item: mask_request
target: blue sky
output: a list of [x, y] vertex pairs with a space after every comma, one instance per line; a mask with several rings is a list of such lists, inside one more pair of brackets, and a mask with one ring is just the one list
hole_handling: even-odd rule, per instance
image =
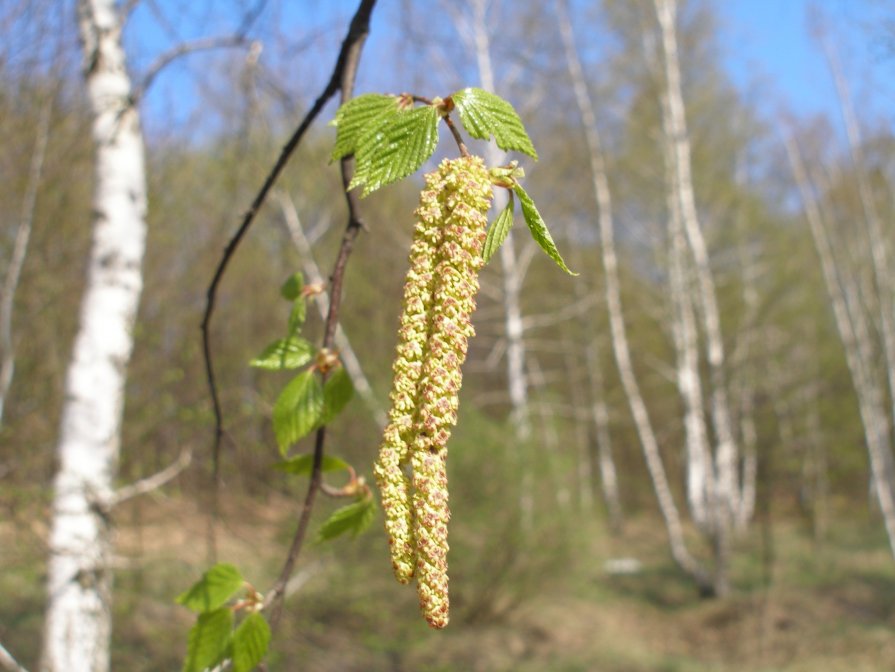
[[[895, 19], [895, 5], [889, 0], [701, 0], [715, 4], [721, 27], [719, 38], [725, 57], [725, 66], [736, 84], [770, 115], [784, 108], [804, 117], [825, 112], [838, 125], [838, 107], [827, 65], [816, 41], [809, 34], [807, 17], [812, 9], [819, 10], [825, 18], [830, 35], [839, 50], [859, 113], [866, 123], [891, 125], [895, 101], [895, 54], [884, 49], [882, 21]], [[306, 90], [316, 92], [322, 84], [321, 76], [330, 69], [346, 25], [356, 6], [356, 0], [273, 0], [261, 20], [269, 25], [295, 25], [296, 40], [306, 38], [308, 51], [292, 63], [281, 66], [297, 79], [309, 82]], [[156, 5], [172, 16], [180, 17], [175, 25], [162, 27], [146, 2], [138, 7], [127, 33], [136, 71], [144, 69], [167, 43], [201, 35], [221, 35], [231, 30], [237, 7], [250, 3], [237, 0], [210, 0], [201, 3], [184, 0], [157, 0]], [[164, 73], [149, 96], [144, 112], [151, 130], [153, 117], [185, 120], [190, 108], [187, 82], [201, 78], [202, 58], [185, 59]], [[388, 82], [384, 74], [388, 69], [376, 67], [371, 62], [386, 62], [395, 46], [390, 24], [399, 14], [402, 0], [381, 0], [374, 14], [373, 32], [368, 44], [361, 85], [405, 89], [407, 84]], [[436, 0], [413, 0], [415, 10], [423, 7]]]

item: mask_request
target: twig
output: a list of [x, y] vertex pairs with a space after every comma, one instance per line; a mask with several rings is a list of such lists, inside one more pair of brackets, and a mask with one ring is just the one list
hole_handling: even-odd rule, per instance
[[0, 666], [11, 672], [27, 672], [26, 668], [22, 667], [8, 651], [0, 643]]
[[[283, 596], [306, 536], [315, 499], [322, 482], [322, 464], [326, 434], [326, 426], [317, 429], [311, 478], [294, 537], [281, 573], [266, 601], [271, 610], [269, 619], [271, 630], [275, 630], [281, 617]], [[341, 166], [342, 179], [349, 213], [346, 227], [330, 279], [330, 305], [324, 328], [323, 348], [331, 347], [334, 341], [341, 302], [345, 268], [355, 240], [363, 226], [359, 215], [356, 190], [348, 191], [353, 171], [353, 158], [342, 159]], [[342, 103], [351, 98], [359, 59], [365, 38], [369, 31], [369, 19], [376, 0], [362, 0], [353, 20], [341, 52], [334, 77], [338, 74]]]
[[458, 146], [460, 152], [463, 157], [467, 157], [470, 155], [461, 135], [453, 122], [449, 116], [442, 117], [452, 134]]
[[182, 43], [158, 57], [143, 78], [141, 82], [134, 90], [131, 96], [131, 105], [137, 105], [162, 70], [181, 57], [198, 52], [224, 48], [240, 47], [247, 43], [246, 35], [240, 34], [228, 36], [202, 38], [194, 41]]
[[184, 449], [175, 462], [155, 474], [118, 489], [113, 495], [106, 500], [107, 505], [114, 506], [133, 498], [153, 491], [158, 489], [175, 478], [188, 467], [192, 460], [192, 450]]

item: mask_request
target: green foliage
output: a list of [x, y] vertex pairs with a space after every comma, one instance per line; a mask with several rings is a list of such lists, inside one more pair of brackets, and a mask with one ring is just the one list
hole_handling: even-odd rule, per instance
[[[279, 470], [293, 474], [310, 474], [313, 466], [313, 454], [303, 454], [283, 461], [274, 466]], [[350, 468], [349, 464], [340, 458], [324, 455], [321, 464], [321, 471], [326, 472], [337, 471]]]
[[333, 371], [323, 386], [323, 410], [319, 421], [319, 425], [329, 424], [345, 407], [353, 397], [354, 388], [349, 375], [342, 366]]
[[216, 610], [223, 605], [243, 587], [244, 580], [238, 569], [234, 565], [226, 563], [218, 563], [205, 572], [200, 580], [188, 590], [176, 598], [176, 602], [198, 613], [206, 613]]
[[317, 537], [318, 542], [329, 540], [346, 533], [356, 536], [368, 528], [375, 516], [376, 507], [374, 499], [370, 496], [338, 509], [332, 513], [319, 529]]
[[524, 189], [518, 183], [512, 188], [520, 201], [524, 218], [534, 239], [545, 253], [563, 270], [571, 275], [577, 275], [568, 268], [560, 255], [543, 219], [533, 201]]
[[281, 454], [285, 455], [291, 445], [305, 436], [318, 426], [324, 407], [324, 396], [319, 377], [314, 370], [309, 369], [296, 376], [283, 390], [276, 401], [273, 411], [273, 426]]
[[230, 635], [233, 625], [233, 613], [228, 607], [222, 607], [199, 615], [196, 622], [189, 632], [187, 657], [182, 668], [183, 672], [200, 672], [213, 667], [225, 657], [230, 639]]
[[255, 612], [246, 617], [233, 633], [231, 647], [233, 668], [234, 672], [251, 672], [261, 661], [267, 652], [271, 636], [269, 625], [260, 613]]
[[295, 273], [286, 280], [281, 287], [280, 293], [283, 298], [290, 301], [294, 301], [300, 298], [304, 287], [304, 281], [302, 273]]
[[537, 159], [537, 153], [518, 115], [512, 105], [498, 96], [479, 88], [469, 87], [455, 93], [451, 97], [460, 114], [461, 121], [465, 129], [475, 138], [486, 140], [493, 136], [498, 147], [507, 151], [519, 151]]
[[349, 155], [356, 153], [360, 140], [371, 128], [377, 127], [380, 119], [394, 115], [398, 112], [399, 98], [395, 96], [376, 94], [365, 94], [352, 99], [340, 107], [331, 125], [337, 127], [337, 138], [332, 154], [332, 160], [337, 160]]
[[268, 370], [282, 370], [299, 368], [307, 363], [312, 359], [313, 347], [309, 342], [298, 336], [294, 335], [284, 339], [278, 339], [269, 345], [255, 358], [250, 361], [251, 366]]
[[306, 317], [306, 299], [303, 295], [304, 285], [304, 280], [301, 273], [294, 273], [282, 286], [280, 292], [284, 299], [294, 302], [290, 315], [288, 325], [288, 332], [290, 336], [297, 334], [303, 325]]
[[363, 186], [364, 197], [384, 186], [400, 180], [418, 170], [434, 152], [438, 139], [437, 125], [439, 120], [438, 110], [432, 105], [420, 108], [398, 109], [391, 113], [376, 118], [376, 123], [367, 126], [358, 137], [355, 152], [355, 172], [348, 189]]
[[503, 243], [507, 236], [513, 224], [513, 216], [514, 202], [513, 193], [510, 192], [508, 204], [489, 228], [482, 252], [484, 260], [486, 264]]

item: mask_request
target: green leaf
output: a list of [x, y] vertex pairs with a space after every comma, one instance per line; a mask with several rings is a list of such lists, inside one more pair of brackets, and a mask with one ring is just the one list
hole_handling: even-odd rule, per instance
[[304, 296], [294, 301], [290, 314], [288, 324], [288, 333], [291, 335], [297, 334], [305, 322], [307, 305]]
[[233, 613], [229, 608], [224, 607], [199, 615], [195, 624], [191, 629], [189, 634], [187, 655], [182, 670], [186, 672], [202, 672], [207, 669], [213, 668], [226, 654], [233, 625]]
[[331, 124], [337, 127], [337, 136], [335, 146], [332, 153], [332, 160], [336, 160], [356, 152], [360, 137], [377, 124], [381, 117], [394, 115], [398, 110], [399, 97], [377, 94], [365, 94], [352, 99], [340, 107], [335, 118]]
[[284, 339], [279, 339], [269, 345], [255, 358], [250, 361], [251, 366], [268, 370], [282, 370], [299, 368], [311, 360], [313, 353], [313, 346], [303, 338], [295, 336]]
[[363, 185], [363, 197], [382, 187], [399, 180], [415, 172], [434, 152], [438, 139], [437, 125], [439, 120], [438, 110], [432, 106], [423, 106], [383, 116], [359, 138], [355, 155], [355, 174], [348, 189]]
[[344, 367], [334, 370], [324, 385], [323, 393], [324, 397], [324, 409], [320, 421], [320, 425], [329, 424], [344, 408], [354, 395], [354, 388], [351, 380]]
[[[286, 473], [297, 474], [311, 474], [313, 463], [313, 454], [304, 454], [283, 461], [275, 465], [275, 468]], [[349, 464], [340, 458], [324, 455], [321, 465], [321, 470], [324, 472], [336, 471], [350, 468]]]
[[234, 672], [250, 672], [261, 662], [268, 650], [271, 634], [268, 623], [260, 613], [255, 612], [246, 617], [233, 633], [232, 642], [232, 660]]
[[203, 613], [214, 611], [223, 605], [237, 592], [242, 588], [244, 580], [240, 572], [234, 565], [227, 563], [218, 563], [205, 572], [200, 580], [188, 590], [176, 598], [176, 602], [196, 612]]
[[514, 192], [519, 197], [524, 217], [534, 239], [549, 257], [563, 270], [573, 276], [578, 275], [568, 268], [560, 255], [543, 219], [531, 198], [518, 183], [514, 188]]
[[289, 277], [281, 287], [280, 292], [281, 296], [286, 300], [293, 301], [299, 298], [304, 287], [303, 275], [300, 273], [296, 273]]
[[375, 504], [373, 498], [368, 498], [337, 509], [323, 524], [318, 532], [317, 538], [318, 542], [329, 540], [348, 532], [356, 536], [368, 528], [375, 516]]
[[455, 93], [450, 96], [459, 112], [462, 124], [473, 137], [480, 139], [487, 140], [493, 135], [499, 148], [508, 151], [513, 150], [522, 152], [537, 159], [537, 153], [518, 115], [510, 103], [496, 95], [479, 88], [469, 87]]
[[483, 247], [482, 255], [486, 264], [499, 248], [506, 238], [514, 222], [513, 214], [514, 204], [513, 192], [509, 192], [509, 200], [507, 205], [490, 227]]
[[323, 393], [319, 378], [313, 370], [309, 369], [299, 374], [283, 389], [274, 406], [273, 413], [274, 432], [281, 452], [284, 456], [290, 446], [310, 432], [317, 426], [323, 410]]

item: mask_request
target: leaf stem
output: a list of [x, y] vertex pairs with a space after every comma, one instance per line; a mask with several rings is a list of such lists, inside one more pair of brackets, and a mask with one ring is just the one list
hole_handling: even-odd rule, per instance
[[451, 132], [458, 146], [460, 152], [463, 157], [469, 157], [470, 154], [456, 126], [448, 114], [442, 117]]

